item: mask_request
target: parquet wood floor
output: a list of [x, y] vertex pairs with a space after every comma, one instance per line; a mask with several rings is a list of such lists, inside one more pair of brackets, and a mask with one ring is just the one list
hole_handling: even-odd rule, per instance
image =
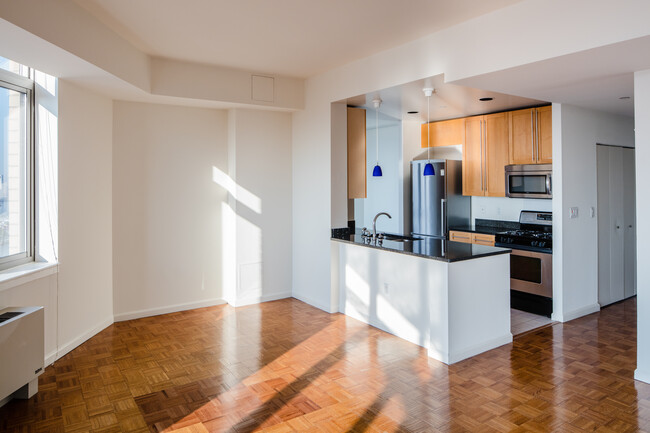
[[1, 432], [255, 432], [571, 432], [650, 432], [650, 386], [633, 380], [636, 358], [636, 299], [632, 299], [569, 323], [550, 326], [515, 339], [513, 343], [451, 366], [429, 359], [423, 349], [340, 314], [330, 315], [291, 298], [238, 309], [225, 305], [114, 324], [46, 369], [40, 378], [38, 395], [27, 401], [14, 400], [0, 409]]

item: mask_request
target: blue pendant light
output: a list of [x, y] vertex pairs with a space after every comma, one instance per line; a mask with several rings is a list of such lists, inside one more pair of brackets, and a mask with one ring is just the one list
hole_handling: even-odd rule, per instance
[[435, 176], [435, 170], [430, 160], [430, 102], [430, 98], [432, 94], [434, 89], [429, 87], [427, 87], [422, 90], [427, 98], [427, 157], [428, 161], [424, 168], [423, 176]]
[[376, 165], [373, 170], [373, 177], [382, 177], [382, 170], [378, 162], [379, 157], [378, 142], [379, 142], [378, 135], [379, 134], [378, 129], [378, 110], [382, 101], [378, 96], [372, 101], [375, 107], [376, 115]]

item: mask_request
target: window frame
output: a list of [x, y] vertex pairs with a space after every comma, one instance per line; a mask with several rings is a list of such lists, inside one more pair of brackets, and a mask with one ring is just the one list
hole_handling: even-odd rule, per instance
[[33, 79], [33, 71], [30, 67], [29, 78], [14, 73], [0, 68], [0, 86], [26, 94], [26, 128], [25, 171], [25, 207], [26, 222], [25, 227], [25, 235], [26, 251], [0, 258], [0, 271], [35, 261], [35, 243], [36, 218], [35, 199], [36, 195], [35, 182], [35, 93], [35, 87]]

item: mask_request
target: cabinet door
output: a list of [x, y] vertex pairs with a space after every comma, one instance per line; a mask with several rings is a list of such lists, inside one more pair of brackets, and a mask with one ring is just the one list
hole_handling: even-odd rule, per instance
[[509, 118], [510, 139], [509, 148], [509, 164], [534, 164], [536, 160], [534, 145], [534, 109], [519, 110], [508, 112]]
[[347, 107], [347, 157], [348, 179], [348, 199], [362, 198], [366, 198], [366, 109]]
[[509, 161], [509, 134], [508, 113], [498, 113], [484, 116], [485, 152], [486, 186], [486, 196], [505, 197], [505, 167]]
[[430, 147], [457, 145], [462, 145], [465, 140], [465, 121], [464, 117], [459, 119], [455, 119], [436, 122], [426, 123], [421, 126], [421, 148], [427, 148], [427, 137], [428, 133], [427, 128], [430, 128], [429, 135], [430, 135], [429, 144]]
[[472, 243], [471, 233], [467, 232], [454, 231], [450, 231], [449, 233], [449, 237], [451, 241], [466, 243]]
[[483, 158], [483, 136], [482, 132], [483, 126], [483, 116], [465, 118], [465, 143], [463, 147], [462, 175], [463, 181], [463, 195], [476, 196], [481, 196], [485, 195]]
[[495, 236], [493, 235], [481, 234], [476, 233], [472, 234], [472, 243], [477, 244], [490, 246], [494, 246], [495, 242]]
[[537, 146], [536, 153], [537, 163], [542, 164], [552, 163], [552, 106], [547, 106], [545, 107], [540, 107], [536, 109], [537, 123], [536, 121]]

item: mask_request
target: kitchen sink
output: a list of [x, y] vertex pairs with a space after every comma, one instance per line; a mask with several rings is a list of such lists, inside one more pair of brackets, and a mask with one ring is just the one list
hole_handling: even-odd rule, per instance
[[419, 238], [409, 236], [393, 234], [384, 233], [383, 235], [385, 240], [397, 242], [410, 242], [422, 240]]

